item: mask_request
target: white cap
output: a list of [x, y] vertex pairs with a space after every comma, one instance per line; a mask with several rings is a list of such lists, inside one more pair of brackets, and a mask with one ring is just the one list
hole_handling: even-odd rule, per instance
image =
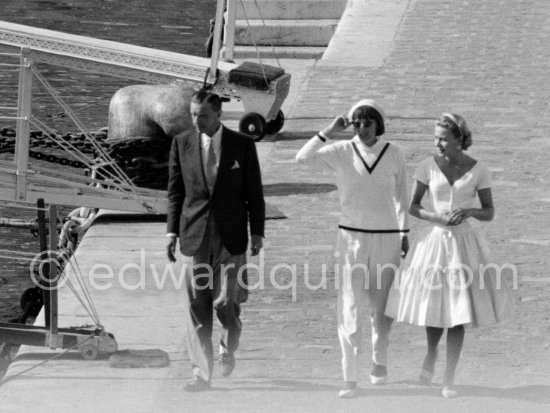
[[362, 99], [356, 103], [352, 106], [348, 113], [348, 119], [352, 119], [354, 111], [362, 106], [368, 106], [376, 110], [380, 115], [383, 121], [386, 122], [386, 117], [384, 112], [382, 109], [374, 100], [370, 99]]

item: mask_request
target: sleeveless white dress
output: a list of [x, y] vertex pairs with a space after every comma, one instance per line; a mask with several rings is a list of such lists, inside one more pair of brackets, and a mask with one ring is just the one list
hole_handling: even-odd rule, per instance
[[[420, 234], [403, 263], [389, 295], [385, 314], [400, 322], [406, 322], [414, 325], [447, 328], [463, 324], [475, 327], [499, 322], [510, 315], [514, 306], [514, 300], [504, 278], [511, 275], [510, 268], [497, 265], [491, 260], [488, 246], [482, 235], [466, 220], [456, 226], [434, 225]], [[417, 168], [414, 178], [428, 186], [431, 201], [434, 211], [440, 213], [448, 212], [460, 207], [467, 208], [475, 206], [478, 201], [477, 190], [491, 187], [489, 171], [478, 162], [471, 170], [451, 185], [437, 164], [433, 156], [422, 162]]]

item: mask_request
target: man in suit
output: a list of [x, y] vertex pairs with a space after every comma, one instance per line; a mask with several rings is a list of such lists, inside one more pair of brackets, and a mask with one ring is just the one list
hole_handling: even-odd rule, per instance
[[223, 376], [228, 376], [233, 370], [235, 363], [234, 353], [238, 346], [241, 330], [240, 303], [246, 300], [245, 266], [249, 223], [251, 238], [251, 255], [257, 255], [263, 245], [265, 206], [259, 163], [254, 142], [251, 138], [228, 129], [221, 122], [221, 101], [218, 95], [202, 88], [192, 96], [190, 107], [192, 121], [195, 128], [175, 136], [172, 143], [169, 162], [168, 202], [167, 230], [169, 239], [167, 254], [170, 261], [175, 262], [175, 251], [178, 237], [185, 267], [186, 290], [189, 301], [189, 311], [186, 315], [188, 352], [193, 366], [193, 376], [183, 388], [187, 391], [202, 391], [210, 388], [213, 364], [212, 330], [214, 309], [223, 327], [223, 332], [220, 342], [219, 361]]

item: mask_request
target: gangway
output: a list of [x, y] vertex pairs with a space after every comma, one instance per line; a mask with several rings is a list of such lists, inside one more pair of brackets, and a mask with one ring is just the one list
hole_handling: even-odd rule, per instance
[[180, 83], [203, 84], [206, 80], [221, 97], [242, 102], [245, 113], [241, 127], [242, 132], [254, 132], [251, 127], [266, 129], [270, 122], [277, 124], [275, 130], [282, 128], [282, 114], [280, 109], [288, 94], [291, 76], [282, 69], [266, 65], [258, 65], [250, 62], [240, 65], [219, 60], [219, 53], [214, 53], [211, 59], [83, 36], [0, 21], [0, 50], [11, 52], [27, 48], [30, 52], [29, 57], [34, 62], [48, 64], [153, 84]]

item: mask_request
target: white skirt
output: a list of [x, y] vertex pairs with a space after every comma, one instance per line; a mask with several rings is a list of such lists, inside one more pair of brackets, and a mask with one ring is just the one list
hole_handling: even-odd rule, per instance
[[511, 315], [514, 306], [514, 299], [503, 277], [512, 275], [512, 267], [498, 266], [491, 261], [489, 248], [483, 237], [466, 222], [458, 226], [448, 227], [434, 226], [421, 235], [405, 260], [390, 292], [385, 314], [400, 322], [405, 322], [416, 325], [446, 328], [465, 324], [475, 327], [499, 322]]

